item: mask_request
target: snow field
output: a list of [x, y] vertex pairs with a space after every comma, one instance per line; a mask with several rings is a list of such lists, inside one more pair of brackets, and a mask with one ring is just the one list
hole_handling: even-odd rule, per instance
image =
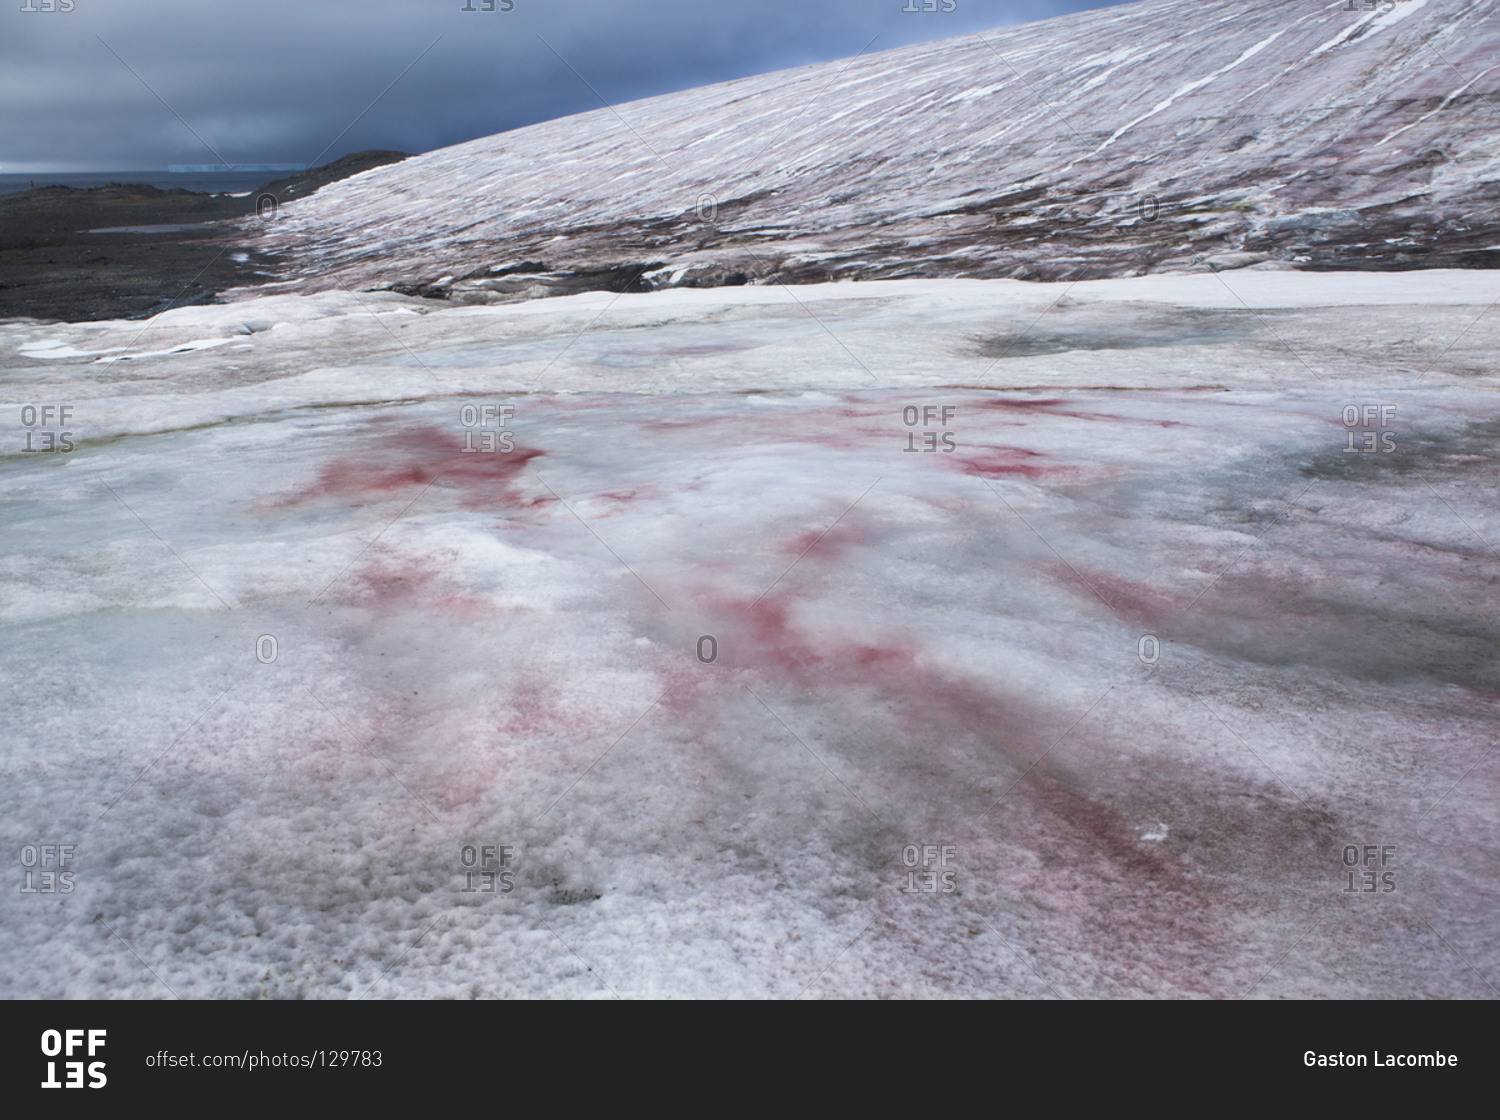
[[[1226, 278], [1262, 323], [1211, 276], [1062, 285], [938, 281], [606, 296], [440, 311], [388, 294], [275, 297], [170, 313], [153, 324], [5, 324], [0, 333], [8, 405], [70, 402], [78, 447], [65, 455], [5, 454], [1, 672], [6, 680], [4, 817], [10, 845], [75, 844], [73, 893], [5, 895], [5, 995], [203, 997], [1483, 995], [1493, 974], [1495, 639], [1494, 324], [1483, 274], [1332, 276], [1238, 273]], [[1345, 845], [1395, 844], [1400, 890], [1390, 895], [1345, 894]], [[500, 423], [464, 424], [468, 404], [509, 408], [510, 451], [462, 451]], [[484, 868], [512, 872], [513, 890], [464, 891]], [[248, 351], [181, 344], [231, 336], [249, 319]], [[1394, 452], [1351, 453], [1366, 432], [1394, 434]], [[1395, 406], [1390, 418], [1344, 422], [1347, 405]], [[953, 892], [912, 890], [927, 871], [953, 872]], [[503, 865], [465, 862], [485, 844], [512, 849]], [[955, 450], [908, 451], [929, 433], [951, 433]]]

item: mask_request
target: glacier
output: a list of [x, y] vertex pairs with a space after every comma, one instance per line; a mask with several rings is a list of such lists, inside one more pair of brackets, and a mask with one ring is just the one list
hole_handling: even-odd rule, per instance
[[[946, 279], [671, 290], [462, 307], [391, 292], [280, 294], [170, 311], [147, 323], [0, 323], [8, 411], [67, 403], [70, 453], [6, 452], [0, 660], [6, 680], [4, 817], [13, 846], [70, 845], [69, 893], [6, 893], [0, 988], [8, 997], [363, 998], [564, 996], [1485, 997], [1494, 970], [1496, 618], [1496, 287], [1488, 272], [1295, 273], [1246, 270], [1053, 283]], [[1397, 889], [1366, 892], [1364, 852], [1373, 845]]]
[[673, 94], [484, 138], [356, 175], [238, 226], [278, 279], [138, 321], [0, 320], [0, 451], [3, 812], [15, 886], [0, 898], [0, 994], [8, 998], [1140, 998], [1486, 998], [1498, 994], [1500, 438], [1495, 0], [1210, 5], [1152, 0]]

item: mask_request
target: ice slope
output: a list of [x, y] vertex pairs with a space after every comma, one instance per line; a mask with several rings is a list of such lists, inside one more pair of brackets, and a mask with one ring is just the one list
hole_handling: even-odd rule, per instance
[[[286, 295], [173, 311], [147, 323], [0, 323], [3, 415], [67, 404], [71, 452], [29, 455], [13, 419], [0, 457], [1, 815], [13, 885], [0, 896], [0, 995], [97, 997], [890, 996], [1490, 996], [1500, 972], [1494, 917], [1500, 858], [1497, 782], [1497, 326], [1493, 273], [1368, 274], [1225, 272], [1066, 283], [930, 280], [580, 296], [468, 308], [389, 293]], [[70, 892], [41, 890], [47, 848], [69, 848]]]
[[387, 287], [473, 302], [588, 289], [925, 276], [1080, 278], [1271, 260], [1313, 268], [1493, 267], [1500, 256], [1500, 7], [1492, 0], [1285, 0], [1229, 5], [1153, 0], [660, 96], [472, 141], [354, 177], [286, 207], [259, 243], [279, 255], [294, 289]]

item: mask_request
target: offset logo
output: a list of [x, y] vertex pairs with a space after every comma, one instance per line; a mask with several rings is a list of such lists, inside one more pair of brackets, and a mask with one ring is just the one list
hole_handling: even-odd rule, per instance
[[[1342, 409], [1341, 418], [1346, 430], [1346, 442], [1345, 453], [1390, 453], [1396, 450], [1394, 431], [1390, 430], [1397, 406], [1390, 404], [1366, 404], [1359, 406], [1350, 403]], [[1356, 447], [1355, 428], [1360, 429], [1360, 445]]]
[[73, 859], [75, 845], [39, 844], [26, 844], [20, 850], [20, 862], [23, 869], [23, 878], [19, 894], [70, 894], [75, 888], [75, 872], [64, 870]]
[[[105, 1045], [106, 1031], [102, 1029], [68, 1029], [61, 1031], [49, 1029], [42, 1032], [40, 1042], [42, 1054], [46, 1057], [47, 1077], [41, 1084], [41, 1088], [103, 1088], [107, 1083], [104, 1061], [100, 1060], [84, 1064], [81, 1052], [86, 1048], [86, 1056], [93, 1059]], [[57, 1068], [61, 1063], [65, 1081], [58, 1081]], [[80, 1055], [77, 1060], [57, 1061], [58, 1056], [71, 1059], [76, 1054]], [[89, 1079], [85, 1085], [85, 1073]]]
[[514, 846], [493, 844], [471, 844], [463, 845], [460, 851], [460, 860], [465, 878], [465, 885], [459, 889], [459, 893], [470, 894], [476, 893], [508, 895], [515, 889]]
[[[461, 407], [459, 417], [464, 435], [464, 444], [459, 450], [464, 453], [508, 453], [514, 449], [513, 432], [502, 429], [513, 419], [514, 407], [509, 405], [496, 405], [487, 403], [480, 405], [469, 403]], [[476, 425], [480, 430], [478, 447], [474, 441]]]
[[900, 892], [904, 894], [952, 894], [958, 892], [957, 870], [949, 864], [956, 864], [956, 846], [951, 844], [906, 844], [902, 851], [902, 862], [907, 871], [907, 884]]
[[21, 426], [25, 433], [25, 445], [19, 450], [29, 453], [71, 452], [74, 448], [73, 432], [61, 430], [69, 425], [73, 405], [63, 404], [58, 405], [46, 404], [40, 405], [28, 404], [21, 407]]
[[[922, 446], [918, 446], [915, 432], [908, 431], [905, 452], [937, 452], [950, 453], [956, 450], [955, 432], [944, 430], [956, 412], [956, 407], [948, 405], [937, 406], [928, 404], [919, 408], [914, 405], [906, 405], [902, 411], [903, 424], [910, 429], [921, 423], [923, 430]], [[939, 444], [939, 434], [941, 434], [941, 448]], [[937, 427], [939, 431], [928, 430]]]
[[1342, 848], [1341, 861], [1347, 882], [1341, 893], [1382, 894], [1394, 893], [1398, 889], [1395, 866], [1397, 848], [1393, 845], [1385, 844], [1380, 845], [1368, 844], [1361, 845], [1347, 844]]

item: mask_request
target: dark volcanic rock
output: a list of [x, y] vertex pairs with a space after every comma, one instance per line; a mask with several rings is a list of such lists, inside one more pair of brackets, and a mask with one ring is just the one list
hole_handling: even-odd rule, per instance
[[[247, 242], [246, 229], [228, 222], [256, 212], [258, 198], [269, 192], [279, 203], [305, 197], [326, 184], [406, 157], [400, 152], [361, 152], [266, 186], [243, 197], [161, 189], [143, 184], [114, 184], [86, 190], [57, 186], [0, 196], [0, 317], [24, 316], [72, 321], [148, 316], [168, 308], [212, 301], [220, 289], [263, 281], [271, 276], [271, 257]], [[90, 232], [122, 228], [136, 232]]]
[[257, 199], [264, 194], [272, 194], [280, 204], [308, 196], [324, 186], [376, 168], [411, 158], [407, 153], [388, 150], [369, 150], [348, 155], [325, 165], [270, 182], [258, 189], [251, 197]]

